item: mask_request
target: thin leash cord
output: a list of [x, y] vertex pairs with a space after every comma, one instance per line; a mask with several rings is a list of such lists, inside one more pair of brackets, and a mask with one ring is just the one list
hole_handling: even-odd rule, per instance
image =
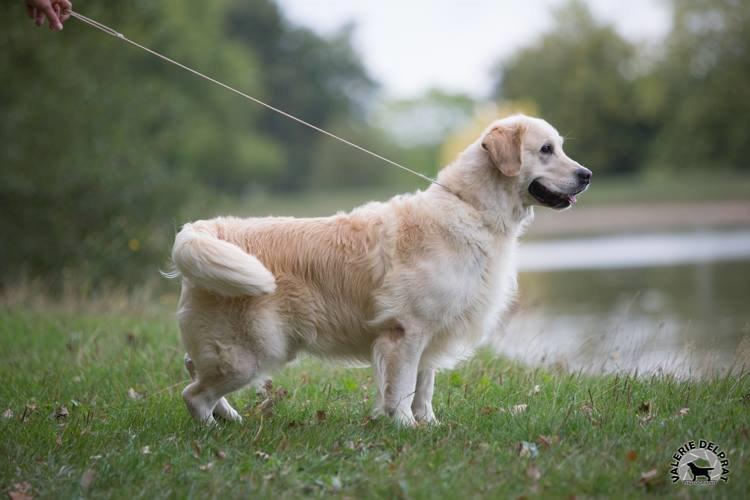
[[91, 26], [109, 35], [122, 40], [132, 45], [180, 68], [243, 97], [270, 110], [295, 121], [318, 132], [343, 143], [421, 178], [442, 187], [450, 192], [448, 188], [435, 179], [418, 172], [367, 149], [284, 111], [215, 79], [155, 51], [128, 38], [121, 33], [95, 20], [71, 10], [71, 16], [82, 22]]

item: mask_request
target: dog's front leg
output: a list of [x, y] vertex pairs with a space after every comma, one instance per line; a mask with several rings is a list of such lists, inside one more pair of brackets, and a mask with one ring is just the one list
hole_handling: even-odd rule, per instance
[[435, 373], [435, 369], [424, 369], [418, 371], [416, 386], [416, 391], [412, 405], [412, 410], [415, 417], [418, 421], [433, 424], [440, 424], [435, 416], [432, 405], [432, 401], [434, 388]]
[[412, 409], [417, 380], [418, 363], [426, 343], [425, 335], [418, 331], [413, 332], [401, 330], [394, 332], [390, 332], [378, 338], [373, 345], [373, 361], [376, 380], [378, 384], [378, 398], [374, 415], [385, 414], [393, 417], [398, 424], [406, 426], [414, 426], [416, 422]]

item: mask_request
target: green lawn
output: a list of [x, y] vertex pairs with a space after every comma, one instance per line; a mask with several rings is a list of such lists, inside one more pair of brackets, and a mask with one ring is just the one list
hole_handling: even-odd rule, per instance
[[[167, 303], [163, 308], [132, 310], [109, 306], [71, 308], [9, 305], [0, 308], [0, 413], [0, 487], [4, 493], [25, 490], [34, 497], [193, 498], [330, 496], [427, 498], [570, 497], [633, 497], [643, 495], [742, 497], [750, 490], [750, 415], [748, 374], [704, 382], [678, 382], [668, 377], [588, 376], [525, 367], [484, 355], [438, 378], [435, 406], [441, 426], [401, 430], [388, 421], [367, 419], [374, 392], [369, 369], [332, 368], [308, 359], [276, 375], [271, 401], [263, 403], [251, 390], [231, 398], [246, 416], [245, 423], [203, 428], [190, 420], [179, 394], [187, 380], [176, 328]], [[730, 454], [730, 480], [710, 488], [672, 484], [668, 478], [669, 460], [677, 447], [687, 440], [711, 439]]]

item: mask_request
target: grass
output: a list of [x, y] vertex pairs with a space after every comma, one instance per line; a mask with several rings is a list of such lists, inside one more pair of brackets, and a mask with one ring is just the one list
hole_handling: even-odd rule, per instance
[[[246, 416], [244, 424], [224, 424], [208, 429], [191, 422], [179, 394], [187, 380], [176, 328], [166, 308], [110, 312], [101, 303], [94, 307], [7, 305], [0, 309], [0, 417], [0, 488], [7, 493], [25, 489], [35, 497], [177, 498], [254, 497], [400, 497], [404, 498], [613, 496], [674, 495], [740, 497], [750, 489], [749, 412], [750, 375], [699, 382], [678, 381], [669, 377], [589, 376], [524, 367], [483, 354], [458, 370], [439, 374], [435, 404], [441, 426], [402, 430], [386, 420], [370, 421], [368, 416], [374, 391], [369, 370], [327, 366], [313, 360], [305, 360], [275, 375], [270, 406], [250, 390], [230, 398]], [[712, 439], [730, 454], [731, 479], [710, 489], [670, 483], [668, 473], [670, 457], [677, 447], [689, 439]], [[642, 474], [654, 470], [653, 478], [641, 480]], [[525, 403], [525, 411], [513, 411]]]

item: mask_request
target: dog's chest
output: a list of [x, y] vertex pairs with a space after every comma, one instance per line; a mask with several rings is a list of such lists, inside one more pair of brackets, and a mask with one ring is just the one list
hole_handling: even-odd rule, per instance
[[431, 267], [425, 274], [424, 287], [420, 290], [422, 311], [425, 316], [433, 318], [446, 327], [457, 332], [461, 336], [481, 337], [485, 332], [488, 321], [500, 314], [512, 297], [515, 286], [515, 241], [504, 241], [489, 251], [484, 247], [461, 255], [448, 255], [431, 261], [425, 265]]
[[491, 256], [482, 266], [469, 270], [444, 271], [438, 279], [453, 282], [453, 290], [444, 297], [439, 313], [437, 304], [433, 304], [435, 314], [440, 317], [440, 325], [425, 351], [425, 365], [437, 368], [450, 368], [460, 361], [468, 358], [499, 328], [499, 321], [513, 297], [515, 290], [515, 274], [514, 256], [515, 250], [514, 245]]

